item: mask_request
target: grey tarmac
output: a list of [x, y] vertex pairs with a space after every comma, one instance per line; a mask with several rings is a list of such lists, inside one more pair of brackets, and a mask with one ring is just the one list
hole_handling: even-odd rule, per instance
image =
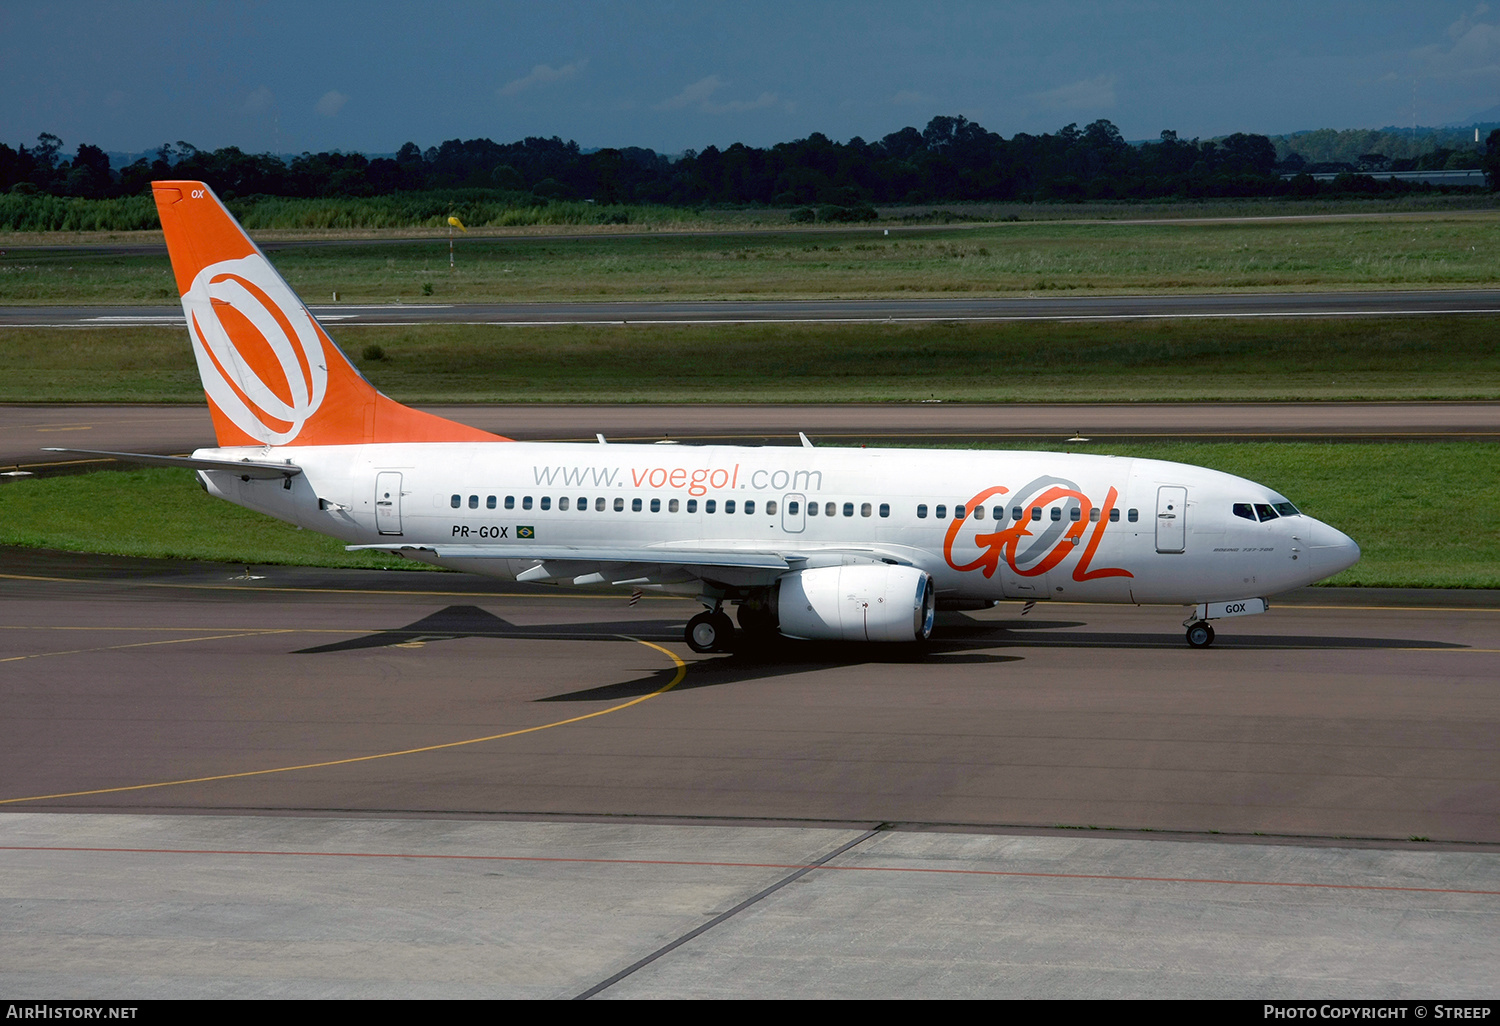
[[[1083, 434], [1087, 451], [1107, 452], [1110, 441], [1194, 439], [1205, 440], [1500, 440], [1500, 402], [1351, 403], [960, 404], [954, 403], [779, 405], [755, 404], [520, 404], [422, 405], [424, 410], [517, 440], [593, 440], [597, 432], [616, 442], [662, 441], [749, 444], [798, 444], [798, 431], [826, 444], [926, 444], [1058, 442]], [[177, 455], [215, 444], [207, 404], [184, 406], [156, 405], [0, 404], [0, 467], [34, 472], [97, 469], [112, 462], [44, 453], [46, 446]]]
[[946, 615], [929, 653], [787, 644], [700, 658], [679, 643], [688, 601], [571, 593], [446, 574], [233, 567], [10, 550], [0, 561], [0, 989], [12, 996], [581, 996], [758, 996], [911, 996], [1492, 997], [1500, 922], [1500, 706], [1493, 665], [1500, 648], [1500, 601], [1488, 593], [1409, 596], [1312, 589], [1276, 602], [1268, 615], [1225, 622], [1214, 650], [1188, 650], [1174, 608], [1063, 605]]

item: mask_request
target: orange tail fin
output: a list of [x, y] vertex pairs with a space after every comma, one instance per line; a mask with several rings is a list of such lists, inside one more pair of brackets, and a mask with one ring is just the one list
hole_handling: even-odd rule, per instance
[[394, 442], [507, 441], [499, 436], [405, 407], [377, 391], [346, 358], [207, 185], [200, 182], [153, 182], [153, 190], [199, 369], [220, 446], [265, 445], [329, 445]]

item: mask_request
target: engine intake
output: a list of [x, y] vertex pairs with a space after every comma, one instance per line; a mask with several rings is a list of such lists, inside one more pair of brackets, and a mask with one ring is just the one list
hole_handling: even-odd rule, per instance
[[916, 567], [876, 563], [814, 568], [785, 574], [778, 579], [771, 598], [780, 633], [795, 639], [897, 642], [921, 641], [930, 637], [935, 613], [935, 591], [931, 576]]

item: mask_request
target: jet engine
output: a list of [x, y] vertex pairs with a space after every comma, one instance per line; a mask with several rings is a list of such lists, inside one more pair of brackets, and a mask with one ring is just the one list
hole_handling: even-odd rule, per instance
[[935, 613], [935, 591], [931, 575], [915, 567], [880, 563], [871, 563], [805, 569], [781, 576], [772, 591], [772, 608], [781, 634], [796, 639], [897, 642], [921, 641], [930, 637]]

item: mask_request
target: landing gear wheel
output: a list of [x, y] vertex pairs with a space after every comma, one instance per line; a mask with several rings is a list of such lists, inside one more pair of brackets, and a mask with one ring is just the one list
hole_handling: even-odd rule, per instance
[[685, 641], [694, 652], [704, 653], [720, 650], [726, 646], [733, 632], [733, 625], [728, 616], [720, 611], [701, 613], [690, 620], [685, 628]]
[[740, 629], [750, 635], [765, 635], [773, 633], [775, 629], [773, 620], [770, 611], [764, 603], [742, 602], [738, 608], [737, 616]]
[[1212, 645], [1215, 637], [1214, 631], [1210, 624], [1201, 621], [1192, 624], [1187, 628], [1186, 637], [1188, 644], [1194, 648], [1206, 648]]

